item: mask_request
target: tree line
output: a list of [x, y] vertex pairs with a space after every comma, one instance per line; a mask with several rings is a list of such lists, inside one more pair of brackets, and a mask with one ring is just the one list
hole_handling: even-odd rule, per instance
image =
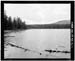
[[3, 20], [4, 26], [4, 30], [15, 30], [22, 29], [26, 29], [26, 25], [24, 20], [24, 23], [20, 18], [20, 17], [15, 18], [15, 16], [13, 20], [11, 16], [8, 17], [5, 12], [4, 14], [4, 22]]

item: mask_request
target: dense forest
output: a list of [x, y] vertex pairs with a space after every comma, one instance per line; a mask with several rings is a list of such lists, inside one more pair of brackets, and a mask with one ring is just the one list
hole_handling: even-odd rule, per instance
[[15, 30], [22, 29], [26, 29], [26, 25], [24, 20], [24, 23], [20, 18], [20, 17], [15, 18], [14, 16], [13, 20], [11, 16], [8, 17], [6, 13], [4, 11], [4, 22], [3, 20], [4, 26], [4, 30]]
[[27, 28], [30, 29], [34, 28], [35, 29], [70, 29], [70, 24], [41, 24], [43, 25], [40, 24], [38, 25], [27, 25]]

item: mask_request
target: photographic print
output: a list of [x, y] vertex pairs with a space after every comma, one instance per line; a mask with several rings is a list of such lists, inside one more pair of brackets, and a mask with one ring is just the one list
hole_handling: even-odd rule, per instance
[[20, 59], [18, 58], [25, 59], [29, 59], [29, 58], [33, 59], [37, 58], [37, 59], [41, 58], [42, 59], [46, 58], [47, 59], [65, 59], [63, 58], [70, 59], [71, 57], [71, 32], [70, 28], [71, 22], [71, 4], [69, 3], [47, 3], [49, 4], [45, 3], [17, 3], [13, 4], [15, 3], [4, 3], [4, 18], [3, 22], [4, 28], [4, 59], [17, 59], [15, 58]]

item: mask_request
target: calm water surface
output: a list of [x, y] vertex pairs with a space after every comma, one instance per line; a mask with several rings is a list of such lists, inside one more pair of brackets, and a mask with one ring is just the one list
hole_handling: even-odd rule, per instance
[[13, 37], [7, 38], [8, 41], [19, 46], [30, 49], [40, 51], [42, 51], [46, 49], [54, 49], [54, 51], [57, 47], [58, 50], [65, 50], [70, 51], [70, 29], [28, 29], [30, 30], [20, 31], [22, 32], [11, 33], [8, 35], [12, 36], [12, 35], [16, 37]]

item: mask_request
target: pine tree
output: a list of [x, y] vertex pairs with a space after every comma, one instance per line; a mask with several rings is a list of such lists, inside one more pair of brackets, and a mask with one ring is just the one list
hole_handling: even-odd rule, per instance
[[7, 28], [11, 30], [12, 28], [12, 20], [11, 16], [9, 17], [8, 18], [8, 27], [10, 28]]
[[4, 21], [3, 19], [4, 25], [4, 29], [6, 30], [8, 26], [7, 18], [8, 18], [5, 12], [4, 13]]

